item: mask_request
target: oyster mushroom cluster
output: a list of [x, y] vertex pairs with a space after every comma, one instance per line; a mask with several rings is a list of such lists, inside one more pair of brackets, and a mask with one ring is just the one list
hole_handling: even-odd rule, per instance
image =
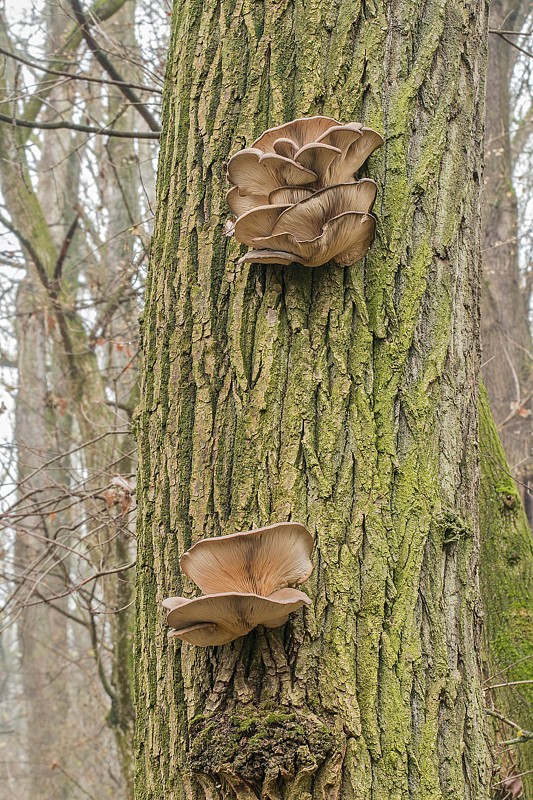
[[279, 523], [270, 526], [245, 532], [201, 540], [180, 557], [180, 566], [183, 572], [197, 584], [204, 594], [196, 598], [172, 597], [163, 600], [163, 606], [168, 609], [167, 620], [170, 627], [169, 637], [176, 637], [198, 646], [222, 645], [241, 637], [260, 624], [270, 628], [281, 626], [286, 622], [290, 613], [311, 602], [306, 593], [290, 587], [305, 581], [313, 570], [310, 558], [313, 545], [312, 536], [303, 525], [296, 523]]
[[318, 116], [298, 119], [266, 131], [251, 146], [236, 153], [228, 163], [228, 179], [232, 186], [227, 195], [227, 202], [236, 219], [227, 222], [226, 233], [252, 248], [238, 262], [249, 262], [286, 264], [295, 262], [312, 268], [333, 260], [344, 267], [353, 264], [364, 257], [374, 238], [375, 220], [371, 212], [376, 196], [376, 184], [370, 179], [355, 180], [357, 172], [372, 152], [383, 144], [383, 139], [377, 132], [357, 122], [343, 124], [329, 117]]

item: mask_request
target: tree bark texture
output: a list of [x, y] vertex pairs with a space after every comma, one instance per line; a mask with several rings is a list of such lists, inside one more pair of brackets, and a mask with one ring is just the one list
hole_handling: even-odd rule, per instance
[[[485, 143], [485, 180], [483, 226], [483, 274], [482, 307], [483, 376], [487, 389], [493, 415], [498, 426], [509, 465], [516, 479], [529, 520], [533, 522], [533, 506], [528, 488], [532, 472], [531, 447], [532, 424], [531, 419], [533, 377], [531, 362], [533, 350], [527, 305], [528, 299], [520, 277], [517, 202], [513, 182], [513, 170], [517, 154], [512, 152], [510, 133], [511, 112], [510, 103], [510, 83], [518, 52], [498, 36], [492, 35], [490, 39], [490, 56], [488, 62]], [[530, 9], [529, 2], [512, 3], [505, 0], [496, 0], [491, 5], [491, 27], [520, 30]]]
[[[499, 712], [525, 730], [533, 731], [533, 685], [529, 683], [533, 656], [533, 547], [529, 525], [490, 412], [486, 393], [482, 392], [480, 407], [480, 454], [481, 474], [480, 495], [481, 557], [480, 580], [485, 609], [484, 633], [485, 675], [484, 685], [489, 708]], [[533, 741], [524, 739], [512, 747], [495, 746], [495, 757], [500, 770], [495, 775], [494, 784], [510, 775], [521, 773], [525, 800], [533, 798]], [[495, 719], [495, 741], [500, 742], [517, 737], [517, 731]]]
[[[144, 320], [144, 375], [138, 421], [140, 447], [137, 674], [137, 798], [144, 800], [314, 799], [375, 800], [487, 798], [489, 775], [479, 683], [477, 395], [479, 356], [479, 228], [486, 13], [484, 2], [250, 2], [175, 2], [166, 89], [158, 184], [158, 208]], [[384, 134], [386, 142], [367, 167], [379, 187], [377, 240], [365, 262], [346, 269], [237, 265], [239, 248], [224, 237], [227, 158], [269, 126], [321, 112], [345, 122], [361, 119]], [[315, 569], [306, 586], [314, 605], [275, 631], [257, 630], [225, 647], [204, 650], [167, 641], [161, 600], [170, 594], [195, 595], [194, 586], [179, 574], [178, 555], [200, 538], [291, 519], [305, 523], [315, 536]]]

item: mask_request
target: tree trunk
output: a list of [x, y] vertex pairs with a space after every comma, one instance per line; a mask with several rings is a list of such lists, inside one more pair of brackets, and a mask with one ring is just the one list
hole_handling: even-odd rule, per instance
[[[533, 523], [533, 508], [530, 494], [527, 490], [532, 475], [531, 442], [532, 423], [531, 418], [533, 379], [531, 364], [533, 349], [529, 325], [528, 298], [523, 286], [519, 268], [518, 215], [513, 180], [514, 160], [511, 145], [509, 128], [511, 119], [510, 84], [517, 51], [498, 36], [492, 35], [490, 39], [490, 57], [488, 63], [485, 144], [485, 179], [483, 229], [483, 310], [482, 314], [483, 376], [488, 392], [492, 412], [500, 433], [509, 465], [517, 483], [529, 520]], [[512, 3], [507, 0], [495, 0], [491, 5], [491, 28], [503, 28], [521, 29], [530, 8], [529, 2]]]
[[43, 515], [39, 512], [40, 504], [48, 500], [50, 509], [52, 477], [43, 465], [56, 454], [50, 428], [50, 412], [46, 379], [47, 363], [45, 320], [46, 312], [42, 294], [35, 290], [27, 279], [19, 285], [17, 301], [18, 387], [15, 418], [15, 438], [17, 445], [18, 510], [20, 515], [16, 525], [16, 563], [19, 576], [18, 597], [20, 608], [17, 625], [17, 638], [20, 656], [20, 677], [22, 693], [19, 705], [25, 718], [25, 758], [28, 775], [25, 798], [68, 800], [71, 788], [62, 771], [54, 768], [54, 763], [63, 763], [66, 758], [64, 730], [68, 727], [69, 705], [68, 685], [64, 680], [62, 660], [67, 652], [67, 619], [59, 612], [67, 606], [64, 600], [51, 604], [34, 604], [44, 589], [52, 595], [61, 593], [65, 585], [64, 568], [53, 547], [56, 527], [55, 514]]
[[[489, 410], [487, 396], [483, 391], [480, 406], [480, 456], [481, 468], [480, 521], [482, 536], [480, 577], [482, 595], [485, 601], [484, 647], [485, 661], [485, 689], [489, 707], [514, 722], [524, 730], [533, 730], [533, 685], [527, 683], [531, 678], [531, 665], [533, 657], [533, 547], [529, 525], [515, 484], [506, 461], [504, 452]], [[521, 774], [524, 792], [522, 800], [530, 800], [533, 796], [533, 750], [531, 742], [518, 742], [515, 747], [497, 745], [495, 752], [498, 769], [494, 782], [496, 786], [515, 775]], [[493, 717], [496, 741], [500, 742], [515, 738], [517, 731]]]
[[[137, 798], [177, 800], [282, 799], [403, 800], [410, 798], [487, 798], [489, 777], [479, 682], [477, 428], [480, 169], [486, 17], [484, 3], [448, 2], [340, 3], [183, 2], [175, 3], [168, 70], [158, 184], [158, 207], [144, 322], [144, 377], [138, 427], [140, 446], [137, 677]], [[379, 183], [378, 239], [365, 262], [346, 269], [237, 265], [237, 246], [225, 241], [225, 161], [269, 125], [323, 112], [345, 122], [360, 119], [384, 133], [387, 143], [370, 162], [369, 172]], [[194, 593], [178, 572], [178, 554], [199, 538], [291, 519], [305, 523], [315, 536], [315, 569], [307, 585], [314, 606], [276, 631], [257, 630], [228, 646], [204, 650], [167, 641], [161, 600], [169, 594]]]

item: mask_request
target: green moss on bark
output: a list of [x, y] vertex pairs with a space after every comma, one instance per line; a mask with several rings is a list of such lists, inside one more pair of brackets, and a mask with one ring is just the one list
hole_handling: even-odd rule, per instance
[[[485, 621], [484, 634], [486, 687], [500, 685], [496, 690], [486, 690], [488, 704], [527, 730], [533, 729], [533, 685], [500, 686], [510, 682], [529, 680], [533, 679], [533, 548], [530, 528], [522, 506], [516, 485], [511, 476], [504, 452], [489, 409], [487, 396], [483, 390], [480, 403], [480, 452], [481, 470], [480, 519], [483, 533], [481, 556], [481, 583], [485, 609]], [[514, 748], [512, 753], [497, 753], [497, 761], [504, 773], [514, 760], [516, 767], [514, 772], [524, 772], [524, 798], [533, 797], [533, 777], [528, 771], [533, 767], [533, 743], [526, 742]], [[513, 738], [512, 729], [497, 722], [495, 728], [499, 741]]]
[[289, 707], [282, 707], [274, 711], [267, 704], [263, 707], [252, 707], [240, 706], [232, 713], [211, 714], [207, 717], [200, 716], [191, 721], [190, 732], [189, 762], [191, 769], [216, 779], [221, 774], [234, 773], [259, 793], [266, 780], [281, 779], [285, 781], [293, 779], [302, 771], [315, 773], [334, 746], [334, 735], [328, 725], [312, 714], [305, 716], [299, 711], [294, 711]]

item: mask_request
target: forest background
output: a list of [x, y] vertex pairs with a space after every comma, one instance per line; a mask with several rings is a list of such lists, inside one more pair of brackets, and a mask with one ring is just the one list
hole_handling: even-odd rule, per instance
[[[78, 0], [5, 4], [0, 14], [0, 194], [0, 245], [1, 493], [0, 786], [7, 787], [6, 798], [133, 798], [133, 752], [132, 651], [135, 554], [136, 450], [132, 433], [138, 399], [139, 331], [145, 273], [153, 219], [161, 100], [171, 9], [168, 3], [143, 0], [98, 0], [91, 6]], [[520, 499], [530, 522], [533, 517], [531, 438], [532, 356], [531, 331], [533, 175], [533, 22], [530, 2], [492, 3], [487, 98], [483, 261], [482, 374], [509, 466], [503, 474], [504, 499], [513, 515], [505, 524], [513, 545], [485, 554], [485, 586], [514, 587], [527, 622], [510, 646], [503, 632], [510, 620], [502, 616], [500, 631], [486, 624], [494, 647], [487, 651], [486, 690], [497, 746], [494, 797], [526, 787], [533, 767], [533, 735], [513, 744], [513, 730], [533, 730], [533, 695], [525, 682], [533, 679], [531, 538], [517, 507]]]

